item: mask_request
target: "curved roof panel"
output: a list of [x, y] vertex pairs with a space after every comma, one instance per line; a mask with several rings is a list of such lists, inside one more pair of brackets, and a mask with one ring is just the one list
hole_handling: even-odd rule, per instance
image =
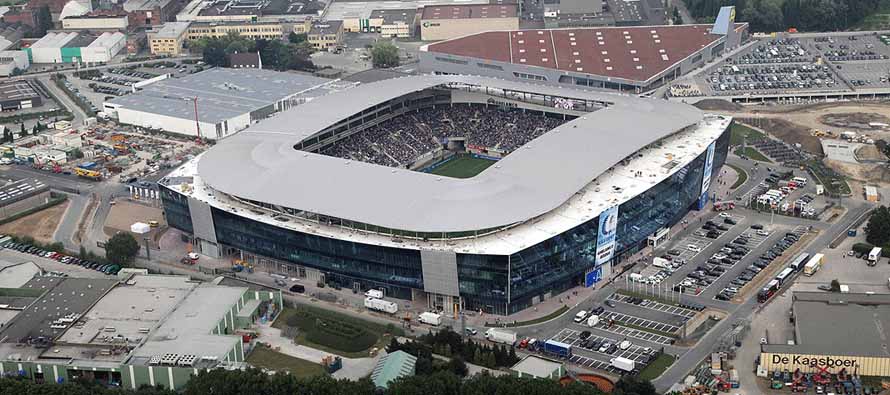
[[[500, 227], [528, 220], [555, 209], [605, 171], [641, 148], [702, 120], [703, 114], [692, 106], [659, 100], [470, 76], [427, 76], [397, 78], [359, 86], [349, 90], [321, 97], [259, 123], [220, 143], [203, 155], [198, 165], [198, 173], [212, 188], [238, 197], [394, 229], [422, 232], [461, 232]], [[610, 106], [566, 123], [537, 138], [472, 178], [457, 179], [326, 156], [293, 149], [295, 144], [342, 119], [390, 99], [448, 83], [454, 83], [614, 103]]]

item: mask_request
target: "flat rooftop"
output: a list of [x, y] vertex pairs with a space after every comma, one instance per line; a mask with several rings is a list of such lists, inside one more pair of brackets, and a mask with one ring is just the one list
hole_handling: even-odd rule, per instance
[[194, 120], [194, 107], [190, 104], [193, 98], [198, 97], [199, 119], [204, 122], [217, 123], [268, 106], [293, 95], [309, 98], [328, 93], [324, 84], [330, 84], [331, 80], [300, 74], [267, 70], [216, 68], [179, 78], [171, 78], [148, 85], [142, 90], [136, 93], [111, 99], [108, 103], [124, 108], [173, 117]]
[[325, 20], [368, 19], [375, 10], [388, 10], [415, 9], [433, 5], [444, 6], [442, 5], [471, 4], [489, 4], [489, 0], [389, 0], [383, 1], [379, 0], [371, 1], [358, 0], [356, 1], [334, 1], [329, 4], [323, 16]]
[[191, 23], [187, 22], [165, 22], [158, 30], [149, 32], [152, 38], [167, 39], [176, 39], [182, 36], [188, 29]]
[[28, 80], [19, 80], [17, 81], [0, 82], [0, 101], [15, 100], [24, 100], [40, 96]]
[[539, 378], [549, 378], [553, 372], [561, 368], [562, 363], [532, 355], [528, 355], [510, 369]]
[[335, 34], [342, 30], [343, 22], [338, 20], [327, 20], [329, 21], [314, 23], [312, 26], [308, 34], [311, 35], [326, 35]]
[[890, 294], [850, 294], [819, 292], [794, 292], [792, 310], [796, 318], [795, 325], [796, 345], [762, 345], [763, 352], [823, 355], [890, 357], [887, 339], [890, 334]]
[[127, 0], [123, 5], [123, 7], [126, 12], [141, 11], [151, 11], [157, 8], [162, 8], [166, 6], [171, 0]]
[[23, 179], [0, 187], [0, 207], [6, 206], [50, 190], [49, 186], [45, 184], [41, 181], [36, 179]]
[[[11, 262], [0, 259], [0, 288], [18, 288], [23, 286], [33, 279], [37, 275], [42, 274], [43, 270], [34, 263], [29, 261], [19, 262]], [[0, 304], [9, 304], [1, 302]]]
[[468, 4], [464, 5], [430, 5], [423, 8], [421, 20], [462, 19], [478, 19], [501, 18], [516, 18], [518, 15], [518, 5], [495, 5]]
[[20, 288], [46, 291], [0, 331], [0, 339], [7, 339], [3, 342], [17, 343], [27, 338], [45, 337], [53, 338], [65, 330], [49, 328], [52, 322], [69, 314], [82, 314], [116, 284], [118, 280], [94, 279], [63, 277], [36, 277]]
[[384, 25], [390, 25], [399, 22], [409, 24], [414, 23], [416, 16], [417, 10], [412, 8], [408, 8], [404, 9], [379, 9], [373, 10], [370, 16], [370, 19], [382, 19]]
[[711, 24], [635, 27], [607, 27], [505, 31], [490, 31], [430, 44], [424, 47], [426, 51], [481, 59], [624, 79], [634, 81], [647, 81], [718, 40], [723, 36], [710, 34]]
[[216, 0], [211, 2], [207, 2], [199, 12], [198, 15], [203, 16], [227, 16], [250, 15], [262, 16], [266, 15], [270, 16], [275, 15], [314, 15], [324, 8], [324, 4], [317, 1], [281, 0]]

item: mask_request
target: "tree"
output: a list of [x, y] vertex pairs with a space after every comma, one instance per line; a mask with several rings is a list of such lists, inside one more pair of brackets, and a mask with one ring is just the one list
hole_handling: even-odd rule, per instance
[[831, 292], [840, 292], [840, 284], [838, 280], [839, 279], [833, 279], [830, 284], [830, 288]]
[[378, 68], [386, 68], [395, 67], [399, 65], [398, 47], [389, 42], [378, 42], [371, 50], [373, 67]]
[[683, 24], [683, 20], [680, 12], [678, 7], [672, 7], [671, 20], [673, 25], [681, 25]]
[[115, 263], [122, 266], [131, 264], [134, 260], [139, 251], [140, 247], [138, 242], [130, 233], [124, 232], [118, 232], [107, 241], [105, 246], [106, 252], [106, 257], [111, 263]]
[[865, 228], [867, 242], [873, 245], [882, 247], [887, 246], [890, 241], [890, 209], [884, 205], [875, 209], [870, 216], [867, 224]]
[[297, 44], [308, 41], [307, 40], [307, 34], [298, 34], [294, 32], [291, 32], [288, 36], [288, 41], [293, 44]]
[[614, 395], [657, 395], [657, 392], [651, 382], [640, 379], [636, 376], [625, 375], [617, 382], [612, 393]]
[[460, 377], [466, 377], [469, 372], [468, 368], [464, 360], [459, 356], [455, 356], [449, 361], [448, 366], [448, 370]]

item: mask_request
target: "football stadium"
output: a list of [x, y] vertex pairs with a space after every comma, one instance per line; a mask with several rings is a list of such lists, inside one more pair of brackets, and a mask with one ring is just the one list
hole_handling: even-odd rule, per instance
[[255, 124], [179, 167], [159, 182], [168, 224], [190, 236], [196, 252], [249, 263], [271, 271], [352, 290], [383, 289], [388, 297], [424, 302], [432, 309], [450, 313], [465, 309], [503, 315], [520, 311], [577, 286], [590, 286], [611, 276], [614, 267], [662, 235], [691, 210], [705, 207], [712, 175], [725, 163], [731, 118], [706, 114], [684, 103], [474, 76], [422, 75], [373, 82], [320, 97]]

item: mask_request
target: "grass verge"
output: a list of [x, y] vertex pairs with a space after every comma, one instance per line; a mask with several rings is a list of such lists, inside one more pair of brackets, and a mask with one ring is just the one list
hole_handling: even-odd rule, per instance
[[296, 328], [296, 342], [309, 347], [351, 358], [367, 357], [370, 349], [375, 348], [381, 349], [390, 342], [392, 335], [399, 336], [404, 334], [401, 328], [391, 325], [384, 325], [336, 312], [307, 305], [298, 305], [294, 308], [285, 308], [273, 324], [274, 327], [284, 330], [291, 328]]
[[729, 188], [734, 189], [739, 187], [744, 184], [748, 180], [748, 176], [747, 172], [743, 169], [735, 165], [730, 164], [726, 164], [735, 171], [738, 175], [738, 177], [734, 184]]
[[501, 326], [512, 327], [518, 327], [537, 324], [548, 321], [557, 317], [563, 314], [570, 309], [565, 304], [555, 311], [545, 316], [530, 320], [526, 321], [518, 321], [510, 323], [503, 325], [499, 325], [486, 322], [487, 327]]
[[733, 122], [730, 129], [730, 146], [739, 146], [746, 142], [749, 143], [766, 138], [765, 134], [745, 125], [741, 124], [737, 122]]
[[249, 355], [247, 359], [248, 363], [258, 368], [263, 368], [278, 371], [286, 371], [299, 378], [306, 378], [326, 374], [324, 367], [318, 364], [308, 361], [290, 356], [273, 350], [259, 343]]
[[650, 364], [640, 371], [639, 378], [645, 380], [653, 380], [660, 376], [665, 371], [674, 363], [675, 359], [673, 356], [665, 353], [660, 353]]
[[768, 163], [772, 163], [772, 161], [757, 150], [752, 147], [739, 147], [735, 149], [734, 153], [739, 156], [743, 156], [753, 160]]

